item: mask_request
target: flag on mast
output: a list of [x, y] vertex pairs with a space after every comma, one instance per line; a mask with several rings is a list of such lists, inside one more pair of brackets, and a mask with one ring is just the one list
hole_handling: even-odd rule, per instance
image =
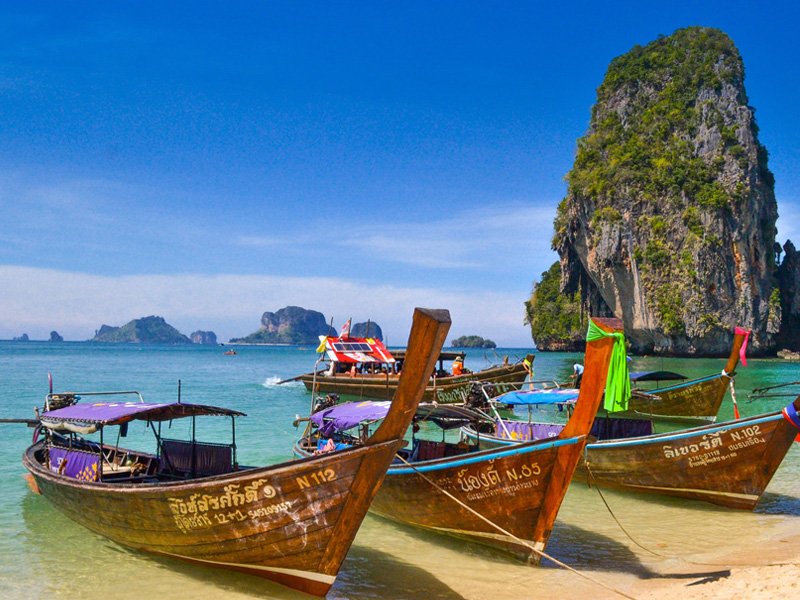
[[344, 338], [349, 337], [352, 318], [345, 323], [346, 324], [342, 327], [339, 338]]

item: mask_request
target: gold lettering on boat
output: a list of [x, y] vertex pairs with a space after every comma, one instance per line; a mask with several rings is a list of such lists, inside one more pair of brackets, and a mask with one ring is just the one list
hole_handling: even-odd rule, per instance
[[308, 488], [314, 485], [318, 485], [336, 480], [337, 476], [335, 470], [331, 468], [326, 468], [326, 469], [313, 472], [309, 475], [300, 476], [295, 478], [300, 489]]
[[460, 486], [462, 491], [467, 492], [471, 492], [476, 490], [494, 487], [501, 484], [502, 480], [499, 474], [491, 464], [487, 468], [476, 474], [466, 475], [467, 469], [460, 470], [457, 474], [457, 482]]
[[[224, 509], [238, 508], [259, 501], [259, 488], [265, 498], [274, 498], [278, 493], [272, 485], [267, 485], [268, 479], [259, 479], [245, 486], [243, 490], [241, 484], [231, 484], [223, 487], [223, 493], [213, 494], [193, 494], [187, 498], [168, 498], [169, 507], [178, 528], [185, 532], [194, 529], [210, 526], [214, 523], [205, 515], [211, 511], [211, 516], [221, 523], [226, 523], [232, 520], [244, 520], [247, 516], [239, 510], [232, 511]], [[215, 511], [226, 511], [221, 513]]]

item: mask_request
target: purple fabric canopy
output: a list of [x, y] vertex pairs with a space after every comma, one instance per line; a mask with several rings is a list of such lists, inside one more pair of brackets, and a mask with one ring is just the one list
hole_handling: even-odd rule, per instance
[[202, 405], [170, 403], [164, 404], [129, 402], [99, 402], [77, 404], [46, 412], [41, 415], [41, 421], [46, 422], [64, 422], [91, 423], [101, 425], [111, 425], [123, 423], [135, 419], [160, 421], [197, 415], [220, 415], [243, 416], [243, 413], [226, 409]]
[[337, 431], [344, 431], [356, 426], [363, 421], [372, 421], [384, 418], [387, 414], [391, 405], [391, 401], [365, 401], [337, 405], [310, 415], [311, 422], [317, 425], [320, 433], [326, 436], [330, 436]]
[[[357, 426], [362, 422], [379, 420], [385, 418], [389, 411], [391, 405], [391, 401], [364, 401], [336, 405], [311, 415], [310, 419], [312, 423], [316, 424], [321, 434], [327, 436], [332, 436], [334, 432], [340, 432]], [[415, 414], [415, 420], [429, 421], [445, 429], [458, 427], [471, 421], [483, 421], [492, 422], [491, 418], [484, 414], [463, 406], [430, 404], [423, 403], [419, 405]]]

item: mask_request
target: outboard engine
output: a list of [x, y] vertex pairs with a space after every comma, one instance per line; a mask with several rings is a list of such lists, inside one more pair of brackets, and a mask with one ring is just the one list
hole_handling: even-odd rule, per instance
[[331, 393], [322, 398], [319, 399], [313, 408], [312, 414], [331, 407], [335, 405], [339, 402], [339, 395], [335, 393]]

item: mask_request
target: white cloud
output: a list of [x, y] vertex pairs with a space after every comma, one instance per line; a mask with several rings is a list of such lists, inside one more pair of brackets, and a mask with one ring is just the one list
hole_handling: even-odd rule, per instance
[[455, 217], [437, 220], [428, 215], [418, 215], [418, 221], [377, 225], [373, 224], [368, 228], [354, 227], [340, 243], [345, 246], [356, 247], [365, 252], [403, 263], [429, 268], [485, 268], [495, 266], [502, 260], [509, 261], [517, 254], [547, 255], [545, 270], [555, 259], [549, 245], [556, 208], [537, 206], [519, 202], [466, 210]]
[[26, 333], [33, 339], [46, 339], [53, 329], [69, 340], [88, 340], [102, 324], [119, 326], [135, 318], [158, 314], [187, 335], [196, 329], [216, 331], [220, 342], [256, 331], [262, 313], [292, 304], [320, 311], [338, 327], [351, 316], [357, 321], [371, 319], [382, 327], [391, 344], [403, 345], [407, 338], [413, 307], [449, 308], [453, 322], [450, 339], [459, 335], [477, 334], [507, 346], [531, 346], [528, 330], [522, 324], [524, 295], [479, 291], [444, 290], [386, 285], [375, 287], [340, 278], [231, 275], [164, 275], [102, 276], [75, 272], [0, 265], [0, 338], [6, 339]]

